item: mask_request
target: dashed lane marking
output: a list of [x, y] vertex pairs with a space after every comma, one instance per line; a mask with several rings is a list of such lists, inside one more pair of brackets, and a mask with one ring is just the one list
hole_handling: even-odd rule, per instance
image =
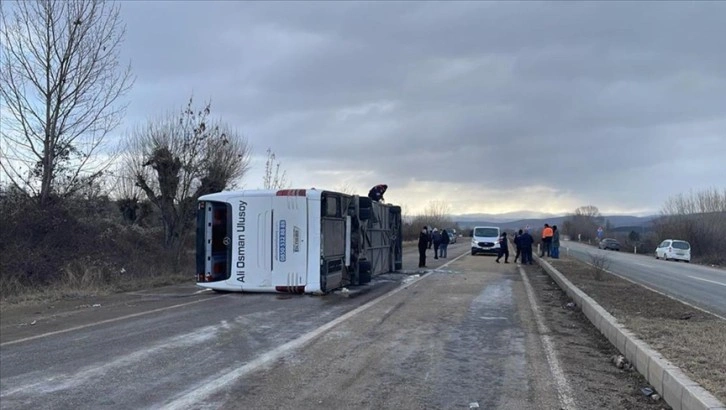
[[689, 277], [694, 279], [698, 280], [715, 284], [726, 287], [726, 284], [721, 282], [705, 279], [698, 277], [689, 275]]

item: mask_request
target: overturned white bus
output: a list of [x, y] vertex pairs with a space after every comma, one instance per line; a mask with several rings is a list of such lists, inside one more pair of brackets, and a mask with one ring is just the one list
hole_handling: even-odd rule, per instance
[[401, 207], [371, 201], [370, 198], [313, 189], [285, 189], [281, 190], [251, 190], [222, 192], [199, 197], [196, 245], [197, 285], [221, 291], [309, 293], [325, 293], [340, 287], [369, 283], [373, 275], [400, 270], [402, 266]]

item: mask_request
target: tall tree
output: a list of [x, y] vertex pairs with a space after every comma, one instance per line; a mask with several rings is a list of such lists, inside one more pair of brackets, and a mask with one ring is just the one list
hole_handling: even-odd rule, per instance
[[224, 124], [209, 118], [211, 110], [209, 103], [200, 109], [195, 109], [192, 97], [180, 115], [169, 115], [159, 120], [152, 120], [132, 134], [126, 159], [136, 184], [161, 213], [165, 232], [165, 247], [179, 252], [193, 222], [198, 198], [203, 195], [220, 191], [233, 186], [248, 170], [250, 158], [247, 140]]
[[119, 6], [102, 0], [22, 0], [2, 8], [0, 35], [3, 45], [0, 67], [0, 90], [2, 118], [2, 145], [0, 166], [13, 185], [27, 193], [38, 196], [41, 205], [46, 205], [51, 195], [68, 195], [97, 178], [111, 161], [101, 160], [98, 155], [109, 132], [120, 123], [126, 107], [118, 101], [131, 88], [133, 81], [130, 66], [122, 67], [119, 61], [120, 47], [126, 31], [119, 16]]

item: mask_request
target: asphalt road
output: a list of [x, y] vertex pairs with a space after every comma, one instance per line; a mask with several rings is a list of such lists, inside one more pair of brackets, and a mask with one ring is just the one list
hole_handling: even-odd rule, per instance
[[[98, 298], [91, 303], [77, 306], [48, 306], [29, 315], [3, 314], [0, 325], [0, 409], [101, 409], [106, 408], [233, 409], [448, 408], [496, 408], [501, 409], [592, 408], [573, 401], [571, 383], [595, 392], [604, 384], [599, 378], [583, 381], [562, 370], [557, 357], [574, 355], [570, 345], [557, 346], [557, 333], [551, 333], [543, 321], [528, 283], [515, 264], [496, 264], [491, 256], [469, 256], [469, 241], [463, 240], [449, 248], [450, 259], [428, 260], [429, 269], [416, 273], [416, 249], [405, 250], [403, 274], [383, 275], [361, 291], [322, 296], [258, 294], [220, 294], [199, 290], [191, 284]], [[583, 358], [597, 357], [599, 352], [580, 348]]]
[[586, 262], [592, 262], [592, 255], [607, 255], [609, 265], [608, 270], [629, 279], [677, 299], [698, 307], [722, 317], [726, 317], [726, 271], [719, 269], [699, 265], [673, 261], [656, 260], [654, 256], [638, 255], [622, 252], [600, 250], [595, 247], [570, 241], [561, 242], [561, 254], [566, 253]]

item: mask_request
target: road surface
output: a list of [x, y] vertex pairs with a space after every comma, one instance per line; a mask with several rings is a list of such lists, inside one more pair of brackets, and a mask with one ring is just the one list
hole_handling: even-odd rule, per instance
[[[576, 409], [600, 408], [603, 402], [615, 406], [640, 397], [633, 382], [610, 364], [611, 347], [586, 323], [573, 321], [581, 313], [564, 310], [558, 296], [552, 297], [551, 280], [537, 270], [530, 273], [534, 286], [541, 286], [549, 296], [537, 296], [524, 272], [514, 264], [496, 264], [491, 256], [469, 256], [469, 243], [465, 240], [449, 248], [450, 259], [429, 260], [429, 269], [414, 275], [417, 258], [415, 249], [404, 252], [404, 274], [383, 275], [357, 297], [333, 294], [322, 297], [261, 294], [217, 294], [189, 284], [98, 298], [90, 303], [74, 306], [72, 300], [41, 308], [27, 315], [3, 314], [0, 329], [0, 409], [101, 409], [105, 408], [232, 409], [448, 408], [529, 409], [555, 408]], [[575, 397], [572, 386], [588, 394]], [[560, 318], [545, 324], [543, 317]]]
[[561, 255], [566, 253], [586, 262], [592, 262], [592, 255], [606, 255], [609, 263], [608, 270], [636, 282], [647, 286], [660, 292], [698, 307], [722, 317], [726, 317], [726, 271], [705, 266], [681, 262], [658, 260], [652, 256], [638, 255], [622, 252], [600, 250], [594, 247], [571, 241], [563, 241], [561, 245]]

